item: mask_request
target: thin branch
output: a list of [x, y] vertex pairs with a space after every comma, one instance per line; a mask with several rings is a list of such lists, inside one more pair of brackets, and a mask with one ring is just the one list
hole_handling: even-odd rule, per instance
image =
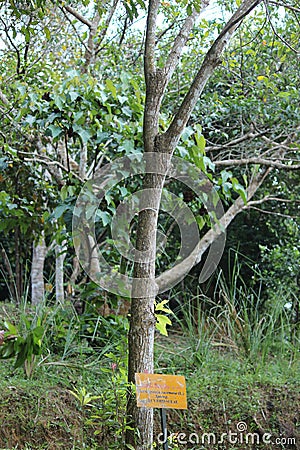
[[101, 18], [101, 16], [98, 9], [96, 10], [96, 14], [91, 22], [90, 31], [86, 48], [85, 57], [85, 62], [82, 68], [82, 72], [86, 73], [88, 68], [93, 61], [96, 55], [98, 54], [99, 48], [105, 36], [106, 36], [107, 30], [114, 14], [119, 0], [114, 0], [112, 6], [109, 10], [103, 27], [100, 32], [98, 38], [98, 42], [95, 46], [95, 38], [97, 34], [98, 29]]
[[98, 50], [107, 32], [107, 30], [109, 26], [117, 7], [119, 0], [114, 0], [114, 1], [111, 7], [108, 12], [105, 22], [105, 23], [99, 34], [98, 39], [97, 45], [96, 47], [96, 51]]
[[92, 22], [91, 21], [87, 19], [79, 13], [73, 8], [71, 6], [65, 5], [64, 8], [67, 11], [72, 15], [78, 20], [82, 23], [89, 27], [91, 30], [92, 24]]
[[285, 199], [277, 197], [265, 196], [265, 197], [259, 200], [248, 201], [247, 206], [259, 205], [266, 202], [271, 201], [273, 201], [285, 203], [300, 203], [300, 200], [297, 200]]
[[160, 0], [149, 0], [149, 3], [147, 21], [146, 36], [144, 58], [144, 67], [146, 82], [148, 84], [150, 76], [156, 74], [155, 48], [156, 44], [156, 31], [157, 23], [158, 9], [160, 4]]
[[219, 35], [207, 53], [199, 70], [195, 77], [190, 89], [186, 95], [180, 107], [168, 129], [163, 137], [162, 145], [168, 148], [173, 152], [196, 104], [206, 84], [216, 67], [220, 62], [220, 57], [234, 32], [242, 22], [245, 17], [259, 4], [261, 0], [245, 0], [233, 15]]
[[246, 140], [250, 139], [254, 139], [261, 136], [265, 134], [265, 132], [255, 133], [254, 134], [252, 129], [250, 131], [243, 135], [238, 138], [232, 140], [223, 145], [209, 146], [206, 147], [206, 151], [219, 151], [222, 149], [234, 146], [243, 142]]
[[178, 23], [178, 19], [175, 20], [166, 28], [157, 35], [156, 42], [157, 43], [161, 40], [166, 33], [172, 29], [175, 25], [176, 24]]
[[20, 52], [18, 48], [14, 43], [9, 34], [9, 30], [4, 20], [3, 20], [0, 15], [0, 19], [4, 27], [4, 30], [9, 42], [14, 49], [17, 55], [17, 74], [20, 75], [21, 61]]
[[281, 213], [273, 211], [266, 210], [252, 206], [248, 206], [248, 205], [243, 208], [244, 209], [253, 209], [262, 213], [266, 214], [273, 215], [285, 218], [298, 219], [299, 217], [300, 216], [295, 216]]
[[83, 183], [84, 183], [84, 180], [78, 175], [74, 172], [73, 171], [69, 171], [64, 165], [57, 161], [54, 161], [49, 158], [44, 157], [46, 158], [44, 159], [40, 154], [39, 157], [31, 158], [26, 158], [25, 156], [24, 161], [27, 162], [37, 162], [43, 164], [47, 166], [52, 166], [54, 165], [58, 167], [64, 171], [70, 174]]
[[300, 13], [300, 8], [297, 8], [288, 4], [275, 1], [271, 0], [269, 0], [269, 3], [274, 5], [278, 7], [280, 7], [280, 6], [290, 10], [297, 13]]
[[85, 49], [86, 51], [87, 49], [86, 45], [85, 43], [81, 37], [76, 27], [68, 15], [63, 7], [60, 7], [60, 9], [63, 13], [65, 17], [68, 21], [72, 27], [75, 32], [77, 37], [79, 41], [83, 46]]
[[268, 21], [275, 36], [286, 46], [291, 50], [298, 55], [300, 55], [300, 52], [297, 50], [282, 37], [276, 30], [273, 24], [270, 14], [269, 9], [268, 0], [264, 0], [264, 3]]
[[280, 169], [293, 170], [299, 170], [300, 168], [300, 164], [289, 165], [278, 162], [278, 160], [274, 161], [257, 157], [258, 158], [254, 157], [253, 158], [249, 158], [233, 159], [226, 160], [214, 161], [215, 166], [236, 166], [253, 164], [257, 164]]
[[[219, 220], [218, 224], [207, 232], [201, 239], [189, 256], [179, 263], [156, 278], [156, 282], [159, 288], [160, 292], [164, 292], [171, 285], [173, 285], [181, 280], [190, 270], [190, 269], [201, 261], [203, 255], [213, 242], [215, 242], [218, 236], [222, 234], [222, 230], [226, 230], [232, 221], [236, 216], [239, 213], [244, 209], [245, 205], [241, 197], [238, 197], [230, 207]], [[247, 198], [250, 200], [272, 170], [272, 168], [269, 168], [264, 171], [256, 175], [247, 189]]]
[[128, 16], [126, 16], [124, 22], [124, 24], [122, 30], [121, 36], [119, 40], [119, 46], [121, 47], [123, 43], [127, 29], [128, 25]]
[[[194, 9], [191, 15], [186, 17], [183, 25], [174, 41], [173, 47], [170, 52], [164, 69], [166, 74], [166, 86], [174, 71], [177, 66], [179, 58], [188, 39], [190, 33], [200, 12], [198, 12]], [[207, 2], [204, 3], [204, 9], [207, 5]]]

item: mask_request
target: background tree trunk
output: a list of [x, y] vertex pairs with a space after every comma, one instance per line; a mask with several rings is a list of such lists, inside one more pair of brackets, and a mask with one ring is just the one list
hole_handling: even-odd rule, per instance
[[67, 241], [65, 240], [60, 244], [56, 244], [55, 249], [56, 260], [55, 277], [56, 300], [57, 304], [63, 304], [65, 299], [64, 286], [64, 262], [66, 255], [67, 245]]
[[47, 250], [43, 233], [37, 240], [33, 242], [32, 262], [31, 273], [31, 301], [32, 305], [37, 305], [43, 301], [45, 288], [44, 285], [44, 277], [43, 273], [44, 269], [44, 264]]

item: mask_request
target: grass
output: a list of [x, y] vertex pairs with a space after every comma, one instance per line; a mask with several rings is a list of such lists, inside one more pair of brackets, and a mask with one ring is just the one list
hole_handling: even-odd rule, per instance
[[[276, 439], [283, 433], [292, 439], [300, 440], [299, 419], [299, 412], [297, 406], [300, 400], [300, 361], [290, 361], [284, 358], [272, 358], [266, 363], [255, 367], [238, 358], [234, 354], [214, 349], [208, 350], [200, 366], [196, 364], [185, 337], [178, 333], [172, 338], [173, 344], [166, 338], [160, 338], [157, 347], [157, 361], [160, 366], [156, 370], [164, 372], [167, 367], [169, 372], [174, 369], [174, 373], [186, 375], [189, 410], [185, 412], [169, 410], [169, 429], [171, 433], [184, 433], [192, 436], [195, 432], [199, 438], [205, 433], [214, 433], [218, 436], [230, 431], [234, 433], [239, 422], [243, 422], [247, 425], [247, 429], [260, 435], [269, 433]], [[237, 448], [241, 449], [252, 448], [245, 445], [231, 448], [227, 442], [227, 446], [215, 447], [230, 449]], [[185, 445], [177, 448], [211, 448]], [[285, 448], [275, 444], [271, 447], [275, 449]], [[265, 449], [270, 448], [262, 444], [259, 448]], [[185, 357], [178, 357], [177, 350]], [[300, 448], [295, 445], [286, 448]]]
[[[211, 444], [201, 441], [209, 432], [218, 437], [236, 432], [238, 424], [242, 422], [249, 432], [257, 434], [260, 439], [268, 432], [274, 439], [285, 438], [297, 442], [266, 444], [261, 442], [257, 449], [298, 449], [300, 444], [300, 418], [297, 406], [300, 402], [300, 367], [296, 345], [292, 348], [285, 337], [287, 332], [285, 316], [269, 312], [269, 320], [264, 321], [263, 335], [259, 327], [262, 319], [261, 310], [257, 307], [251, 316], [245, 300], [251, 298], [252, 292], [247, 291], [242, 283], [229, 287], [220, 283], [220, 291], [223, 296], [223, 304], [211, 304], [204, 312], [202, 307], [203, 297], [188, 298], [183, 301], [184, 306], [177, 310], [177, 315], [168, 337], [157, 335], [155, 346], [155, 371], [159, 373], [180, 374], [187, 378], [188, 411], [167, 410], [168, 428], [173, 437], [168, 445], [170, 450], [181, 448], [198, 450], [214, 448], [228, 450], [257, 450], [252, 444], [226, 442]], [[85, 317], [76, 317], [71, 310], [58, 312], [54, 315], [47, 308], [44, 312], [46, 333], [41, 359], [42, 363], [37, 365], [30, 379], [25, 378], [22, 368], [13, 370], [13, 360], [2, 360], [0, 367], [0, 450], [61, 450], [106, 450], [121, 449], [124, 432], [124, 414], [126, 398], [126, 339], [128, 324], [124, 318], [95, 318], [91, 312]], [[19, 317], [16, 311], [6, 304], [3, 316]], [[155, 411], [155, 440], [160, 432], [159, 411]], [[179, 434], [183, 433], [191, 439], [183, 444]], [[256, 306], [259, 300], [256, 296]]]
[[[168, 410], [168, 426], [170, 433], [184, 433], [189, 436], [196, 433], [201, 438], [204, 433], [214, 433], [219, 436], [228, 431], [235, 432], [237, 423], [243, 421], [252, 432], [271, 433], [275, 438], [284, 432], [288, 436], [299, 439], [299, 417], [297, 417], [297, 404], [300, 400], [299, 390], [300, 384], [299, 375], [300, 371], [299, 360], [291, 362], [284, 358], [271, 358], [268, 363], [255, 367], [238, 358], [232, 353], [212, 347], [200, 364], [193, 358], [189, 338], [177, 330], [168, 337], [156, 336], [156, 372], [184, 374], [187, 381], [188, 411]], [[86, 448], [91, 450], [122, 448], [120, 443], [115, 447], [115, 434], [122, 425], [116, 425], [116, 398], [109, 397], [114, 391], [112, 380], [113, 374], [110, 367], [111, 358], [102, 361], [102, 367], [97, 364], [86, 367], [84, 357], [75, 364], [67, 366], [53, 365], [38, 367], [32, 379], [26, 380], [21, 369], [12, 372], [11, 361], [4, 361], [0, 367], [0, 419], [2, 424], [0, 434], [0, 450], [24, 449], [31, 450], [56, 449], [77, 450]], [[105, 394], [100, 403], [94, 402], [96, 408], [88, 407], [82, 408], [80, 404], [69, 391], [85, 387], [86, 391], [94, 395]], [[190, 448], [199, 449], [208, 447], [190, 444], [177, 444], [173, 442], [168, 448]], [[155, 437], [160, 433], [159, 414], [155, 411], [156, 419]], [[236, 447], [217, 447], [229, 450], [236, 448], [250, 449], [247, 445]], [[89, 421], [94, 413], [100, 413], [99, 420]], [[118, 390], [122, 383], [115, 379]], [[285, 447], [273, 445], [274, 450]], [[270, 447], [262, 445], [258, 448], [266, 449]]]

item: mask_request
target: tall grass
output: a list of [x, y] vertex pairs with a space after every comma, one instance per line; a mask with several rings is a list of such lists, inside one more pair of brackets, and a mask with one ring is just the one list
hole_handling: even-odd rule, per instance
[[200, 293], [194, 297], [187, 293], [183, 293], [183, 301], [175, 312], [176, 322], [184, 333], [184, 334], [188, 341], [188, 345], [187, 351], [190, 352], [190, 356], [195, 364], [200, 364], [208, 357], [215, 331], [215, 327], [203, 309], [203, 303], [211, 303], [209, 298]]
[[177, 311], [178, 322], [189, 342], [190, 356], [195, 362], [200, 362], [207, 356], [213, 347], [233, 352], [240, 358], [252, 364], [265, 364], [270, 357], [277, 356], [295, 356], [297, 343], [288, 311], [285, 307], [285, 301], [278, 292], [278, 298], [268, 300], [263, 293], [263, 280], [257, 268], [252, 269], [256, 279], [255, 285], [249, 280], [245, 280], [242, 275], [242, 266], [235, 252], [232, 264], [229, 268], [227, 278], [221, 270], [216, 279], [213, 298], [209, 298], [200, 291], [197, 296], [191, 297], [187, 292], [184, 297], [190, 297], [183, 301]]

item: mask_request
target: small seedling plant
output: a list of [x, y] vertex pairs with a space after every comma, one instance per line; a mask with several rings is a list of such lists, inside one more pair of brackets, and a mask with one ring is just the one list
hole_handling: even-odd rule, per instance
[[6, 320], [3, 325], [4, 329], [0, 331], [0, 359], [6, 359], [15, 358], [14, 370], [15, 369], [23, 366], [26, 377], [30, 379], [36, 366], [36, 359], [42, 352], [42, 343], [45, 331], [45, 330], [40, 317], [34, 318], [29, 318], [23, 317], [21, 322], [17, 325], [14, 324]]

